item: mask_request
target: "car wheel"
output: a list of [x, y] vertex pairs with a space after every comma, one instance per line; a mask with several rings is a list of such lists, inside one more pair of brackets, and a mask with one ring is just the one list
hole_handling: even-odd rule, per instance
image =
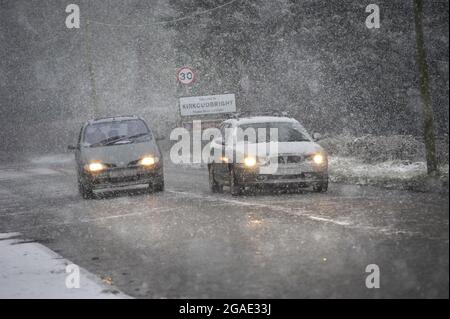
[[327, 179], [324, 181], [320, 182], [320, 183], [313, 186], [313, 191], [318, 192], [327, 192], [328, 188], [328, 179]]
[[212, 192], [215, 193], [221, 192], [223, 189], [223, 187], [217, 183], [216, 179], [215, 181], [214, 173], [212, 165], [210, 165], [208, 170], [209, 174], [209, 185]]
[[164, 180], [160, 180], [162, 181], [154, 182], [150, 183], [149, 187], [149, 191], [153, 193], [154, 192], [160, 192], [164, 191], [165, 185]]
[[234, 169], [231, 169], [230, 172], [230, 191], [232, 196], [238, 196], [242, 194], [243, 190], [243, 186], [239, 184], [236, 178]]
[[92, 188], [89, 187], [80, 181], [78, 183], [79, 192], [83, 199], [91, 199], [95, 196], [94, 195]]

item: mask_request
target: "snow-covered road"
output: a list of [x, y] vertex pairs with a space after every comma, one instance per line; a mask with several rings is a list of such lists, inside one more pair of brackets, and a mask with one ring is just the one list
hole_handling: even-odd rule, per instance
[[[0, 233], [17, 232], [44, 245], [101, 278], [109, 278], [111, 283], [130, 296], [159, 298], [170, 297], [330, 297], [448, 297], [449, 236], [448, 229], [448, 199], [445, 195], [386, 190], [370, 187], [332, 184], [328, 194], [316, 194], [311, 192], [274, 194], [267, 192], [235, 198], [228, 194], [213, 194], [209, 191], [206, 170], [166, 165], [166, 192], [155, 194], [122, 192], [118, 194], [107, 193], [95, 200], [82, 200], [77, 193], [73, 163], [67, 155], [41, 159], [28, 163], [0, 167]], [[368, 264], [376, 264], [381, 268], [381, 289], [368, 289], [365, 285], [365, 269]]]

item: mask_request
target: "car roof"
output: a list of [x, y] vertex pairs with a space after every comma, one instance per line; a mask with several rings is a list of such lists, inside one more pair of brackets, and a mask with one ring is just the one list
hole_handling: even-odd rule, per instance
[[85, 123], [87, 124], [106, 123], [111, 122], [128, 120], [132, 120], [141, 119], [141, 120], [143, 119], [138, 116], [134, 115], [128, 115], [124, 116], [116, 116], [112, 117], [96, 118], [90, 120]]
[[253, 116], [251, 117], [246, 117], [235, 119], [230, 119], [223, 122], [226, 123], [231, 123], [237, 125], [249, 124], [260, 123], [283, 122], [298, 123], [296, 122], [298, 121], [293, 118], [288, 117], [268, 116]]

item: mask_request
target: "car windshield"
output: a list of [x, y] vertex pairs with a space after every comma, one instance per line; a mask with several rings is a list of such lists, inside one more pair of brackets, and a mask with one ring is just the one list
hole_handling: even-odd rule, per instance
[[93, 147], [111, 145], [119, 143], [130, 143], [149, 139], [150, 137], [149, 131], [147, 125], [141, 120], [125, 120], [121, 121], [116, 121], [96, 123], [88, 125], [85, 129], [84, 134], [83, 145]]
[[[250, 134], [253, 134], [247, 129], [253, 129], [256, 137], [256, 142], [276, 141], [281, 142], [296, 142], [311, 141], [311, 138], [303, 127], [299, 123], [285, 122], [266, 122], [262, 123], [257, 123], [243, 124], [238, 126], [242, 130], [240, 134], [238, 131], [237, 141], [249, 141]], [[278, 137], [277, 139], [269, 133], [271, 129], [278, 129]], [[258, 134], [258, 130], [265, 129], [265, 135]], [[261, 133], [264, 134], [264, 131]]]

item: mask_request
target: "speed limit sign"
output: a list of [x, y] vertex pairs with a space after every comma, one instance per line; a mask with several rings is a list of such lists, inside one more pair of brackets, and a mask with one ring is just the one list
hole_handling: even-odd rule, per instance
[[177, 80], [182, 84], [187, 84], [185, 85], [192, 84], [195, 80], [195, 74], [193, 70], [191, 68], [187, 67], [183, 67], [179, 69], [177, 73]]

